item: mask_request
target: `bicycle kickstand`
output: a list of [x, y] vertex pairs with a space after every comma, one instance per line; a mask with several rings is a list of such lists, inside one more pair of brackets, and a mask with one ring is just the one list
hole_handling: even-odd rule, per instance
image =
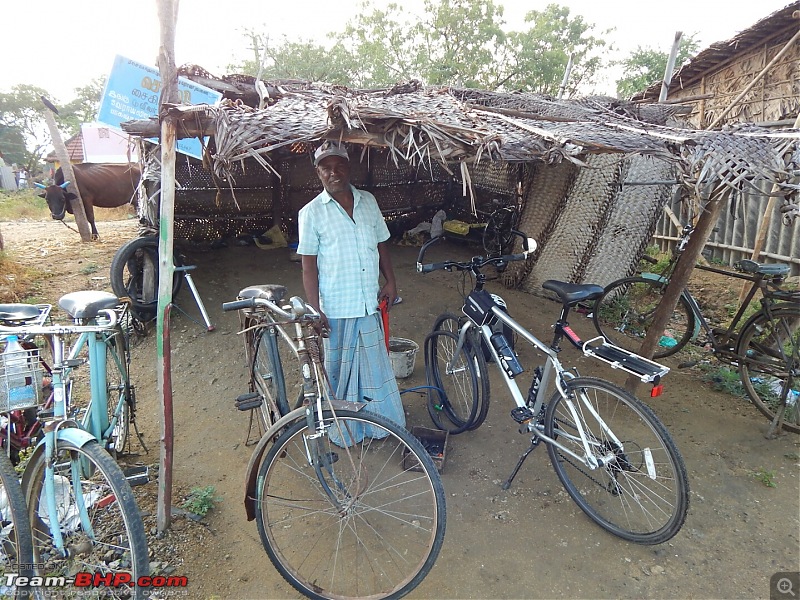
[[534, 451], [541, 441], [538, 437], [534, 436], [529, 447], [520, 457], [514, 469], [506, 481], [501, 485], [501, 489], [505, 490], [509, 489], [513, 480], [517, 474], [526, 458]]
[[[182, 272], [199, 309], [208, 332], [209, 331], [215, 331], [215, 326], [211, 323], [203, 302], [194, 283], [189, 271], [195, 269], [197, 265], [187, 265], [183, 266], [175, 266], [175, 272]], [[183, 310], [176, 306], [179, 310], [188, 316]]]

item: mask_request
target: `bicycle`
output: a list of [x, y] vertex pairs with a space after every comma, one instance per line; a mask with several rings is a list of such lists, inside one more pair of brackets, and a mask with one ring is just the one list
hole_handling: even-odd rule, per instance
[[[478, 358], [481, 341], [487, 346], [516, 407], [510, 412], [521, 433], [531, 435], [531, 441], [502, 487], [507, 490], [527, 457], [543, 441], [556, 474], [570, 496], [591, 520], [614, 535], [641, 544], [661, 544], [676, 535], [685, 521], [689, 500], [689, 484], [683, 460], [667, 430], [650, 409], [626, 391], [603, 379], [582, 376], [565, 368], [557, 358], [563, 338], [587, 355], [631, 374], [652, 385], [652, 396], [661, 393], [661, 379], [670, 369], [596, 338], [585, 342], [568, 326], [567, 317], [572, 307], [601, 295], [603, 288], [595, 285], [579, 285], [547, 280], [542, 286], [558, 295], [562, 304], [552, 343], [547, 346], [500, 308], [484, 288], [486, 277], [480, 270], [489, 265], [502, 268], [509, 262], [523, 260], [536, 249], [535, 240], [527, 239], [520, 254], [471, 258], [463, 262], [449, 260], [438, 263], [423, 263], [428, 248], [442, 239], [442, 235], [427, 242], [420, 250], [416, 269], [421, 273], [443, 270], [469, 272], [475, 277], [474, 287], [465, 298], [462, 310], [466, 318], [458, 324], [457, 333], [444, 329], [434, 330], [425, 340], [426, 372], [430, 387], [429, 402], [441, 407], [441, 415], [457, 427], [469, 429], [482, 397], [476, 392], [480, 381], [488, 381]], [[524, 370], [502, 334], [491, 327], [499, 321], [545, 356], [544, 364], [536, 368], [526, 397], [515, 380]]]
[[[654, 358], [662, 358], [676, 353], [697, 337], [702, 329], [706, 336], [698, 343], [708, 346], [717, 358], [738, 367], [742, 386], [754, 405], [777, 427], [779, 421], [788, 432], [800, 433], [800, 306], [800, 291], [783, 290], [781, 286], [790, 266], [783, 264], [762, 264], [745, 258], [734, 265], [735, 272], [706, 265], [695, 265], [696, 269], [753, 282], [743, 302], [727, 327], [715, 328], [706, 320], [698, 303], [687, 288], [683, 290], [665, 331], [654, 354]], [[620, 279], [609, 284], [593, 306], [593, 322], [598, 332], [610, 342], [629, 349], [640, 346], [663, 295], [675, 266], [691, 235], [692, 226], [685, 226], [671, 259], [661, 272], [647, 273]], [[759, 310], [748, 317], [749, 307], [759, 290], [761, 294]], [[654, 258], [644, 257], [651, 263]]]
[[[67, 409], [73, 370], [85, 361], [74, 357], [74, 348], [84, 343], [88, 344], [92, 398], [87, 412], [92, 427], [110, 417], [102, 401], [106, 385], [104, 368], [111, 344], [119, 344], [117, 297], [103, 292], [76, 292], [62, 297], [58, 304], [79, 324], [68, 325], [52, 324], [0, 326], [0, 333], [46, 336], [52, 350], [51, 374], [53, 391], [53, 413], [40, 412], [44, 433], [23, 470], [22, 485], [32, 532], [33, 563], [37, 575], [70, 577], [80, 570], [112, 575], [117, 586], [103, 589], [110, 597], [144, 598], [144, 589], [136, 586], [139, 578], [148, 574], [149, 561], [144, 527], [129, 483], [120, 467], [103, 446], [113, 448], [121, 437], [118, 432], [121, 415], [115, 415], [106, 429], [99, 429], [106, 438], [98, 438], [82, 428]], [[68, 352], [64, 339], [73, 334], [79, 334], [79, 342]], [[122, 395], [131, 390], [126, 383], [120, 383], [110, 389]], [[42, 368], [36, 359], [29, 362], [32, 372]]]
[[400, 598], [415, 588], [429, 572], [438, 557], [445, 534], [446, 516], [444, 492], [438, 470], [420, 442], [403, 428], [365, 409], [367, 403], [353, 403], [334, 399], [323, 367], [318, 314], [298, 296], [277, 306], [286, 293], [284, 286], [262, 286], [263, 293], [223, 304], [223, 310], [256, 310], [271, 313], [273, 321], [258, 323], [257, 330], [293, 329], [286, 340], [299, 361], [303, 387], [301, 406], [278, 418], [262, 436], [249, 462], [246, 479], [245, 506], [248, 520], [256, 520], [262, 543], [276, 570], [296, 589], [310, 598]]
[[520, 217], [520, 202], [519, 197], [516, 203], [510, 204], [498, 199], [492, 201], [494, 208], [489, 215], [482, 236], [482, 245], [488, 256], [502, 255], [511, 251], [514, 238], [513, 231], [517, 229]]

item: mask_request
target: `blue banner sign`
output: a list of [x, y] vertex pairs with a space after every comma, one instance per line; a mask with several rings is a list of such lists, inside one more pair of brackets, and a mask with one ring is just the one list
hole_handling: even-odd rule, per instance
[[[119, 128], [121, 123], [130, 120], [145, 120], [156, 117], [158, 113], [158, 105], [161, 89], [161, 79], [158, 69], [121, 56], [117, 55], [106, 85], [97, 119], [97, 121]], [[186, 104], [205, 104], [214, 105], [220, 101], [223, 94], [179, 76], [178, 85], [179, 102]], [[198, 138], [187, 138], [176, 141], [176, 151], [200, 159], [202, 158], [202, 147]]]

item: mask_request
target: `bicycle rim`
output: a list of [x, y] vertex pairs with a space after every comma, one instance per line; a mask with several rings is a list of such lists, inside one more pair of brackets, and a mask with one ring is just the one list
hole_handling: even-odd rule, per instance
[[[487, 363], [482, 348], [473, 345], [468, 335], [464, 343], [467, 350], [472, 357], [475, 364], [475, 371], [478, 379], [477, 384], [480, 401], [476, 416], [469, 425], [468, 430], [477, 429], [485, 420], [488, 414], [490, 399], [490, 388]], [[466, 319], [465, 315], [460, 317], [452, 313], [447, 312], [442, 314], [435, 320], [432, 331], [442, 330], [451, 332], [458, 336], [461, 327]]]
[[[256, 389], [263, 397], [263, 402], [258, 412], [262, 427], [264, 432], [283, 414], [289, 413], [282, 370], [277, 355], [275, 331], [269, 328], [263, 328], [258, 333], [254, 341], [254, 354], [251, 377]], [[274, 415], [276, 409], [280, 414]]]
[[[271, 561], [283, 577], [300, 592], [312, 598], [399, 598], [414, 589], [430, 571], [440, 551], [445, 532], [446, 518], [444, 493], [440, 478], [431, 459], [418, 440], [403, 429], [381, 417], [364, 412], [338, 411], [335, 421], [331, 412], [326, 411], [323, 419], [328, 433], [316, 439], [318, 444], [308, 439], [305, 421], [297, 422], [280, 437], [264, 459], [259, 471], [256, 518], [261, 539]], [[356, 439], [365, 430], [370, 436], [346, 449], [343, 441]], [[308, 463], [307, 451], [317, 456], [317, 469]]]
[[[638, 277], [632, 277], [615, 282], [607, 287], [602, 297], [596, 302], [593, 313], [594, 324], [599, 333], [613, 344], [633, 352], [638, 352], [650, 327], [655, 311], [662, 299], [666, 287], [664, 283], [650, 279]], [[694, 332], [694, 315], [687, 300], [681, 296], [655, 349], [653, 357], [657, 359], [675, 354], [689, 342]]]
[[[155, 311], [157, 303], [157, 288], [159, 263], [158, 256], [158, 249], [159, 241], [157, 236], [143, 236], [131, 240], [122, 245], [114, 255], [110, 268], [110, 280], [114, 294], [120, 297], [126, 297], [130, 298], [132, 306], [140, 311]], [[176, 272], [173, 277], [172, 295], [176, 297], [181, 285], [181, 272]], [[176, 255], [174, 261], [175, 265], [180, 265], [180, 261]]]
[[[71, 551], [66, 559], [56, 549], [51, 534], [45, 489], [45, 457], [41, 447], [28, 464], [23, 482], [33, 537], [34, 564], [38, 567], [37, 574], [52, 576], [71, 576], [80, 571], [103, 574], [112, 573], [124, 577], [129, 576], [133, 582], [150, 571], [146, 539], [141, 517], [130, 487], [120, 468], [109, 454], [96, 442], [92, 441], [79, 447], [64, 439], [59, 439], [54, 478], [56, 508], [60, 518], [59, 526], [64, 540], [64, 546]], [[123, 586], [103, 588], [103, 598], [141, 598], [145, 596], [144, 588]], [[92, 477], [79, 476], [80, 492], [73, 484], [74, 471], [87, 472], [81, 466], [82, 461], [91, 463]], [[84, 500], [90, 530], [83, 525], [78, 511], [76, 499]], [[66, 592], [62, 597], [71, 597]]]
[[743, 386], [756, 407], [769, 419], [773, 420], [782, 407], [784, 397], [786, 398], [783, 416], [783, 429], [800, 434], [800, 309], [789, 306], [772, 308], [773, 319], [768, 318], [766, 314], [760, 313], [753, 317], [743, 329], [737, 353], [741, 358], [739, 371]]
[[689, 499], [688, 479], [682, 458], [667, 431], [650, 409], [625, 391], [605, 381], [592, 378], [578, 378], [568, 381], [568, 389], [590, 404], [613, 433], [617, 441], [602, 428], [599, 422], [581, 401], [574, 400], [577, 418], [570, 411], [565, 400], [557, 392], [549, 403], [545, 418], [545, 434], [580, 456], [586, 454], [578, 430], [579, 423], [587, 438], [592, 456], [605, 464], [592, 469], [554, 445], [548, 443], [548, 452], [556, 474], [573, 500], [597, 524], [618, 537], [641, 544], [657, 544], [665, 542], [678, 533], [686, 518]]
[[[5, 500], [0, 506], [0, 576], [5, 581], [5, 574], [17, 574], [24, 577], [30, 577], [34, 574], [33, 569], [33, 554], [30, 523], [23, 493], [19, 483], [17, 473], [3, 450], [0, 457], [0, 496]], [[18, 597], [24, 597], [24, 589], [13, 590], [19, 592]]]
[[458, 338], [455, 334], [441, 330], [432, 332], [425, 340], [426, 377], [430, 385], [437, 389], [428, 389], [428, 410], [436, 426], [453, 434], [460, 433], [470, 428], [476, 418], [481, 401], [478, 385], [474, 356], [464, 345], [456, 355]]

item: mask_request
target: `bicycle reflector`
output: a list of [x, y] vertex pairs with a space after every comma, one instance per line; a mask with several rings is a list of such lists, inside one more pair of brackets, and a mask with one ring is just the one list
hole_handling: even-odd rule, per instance
[[650, 397], [654, 398], [660, 396], [663, 392], [663, 384], [658, 384], [653, 386], [651, 390]]

